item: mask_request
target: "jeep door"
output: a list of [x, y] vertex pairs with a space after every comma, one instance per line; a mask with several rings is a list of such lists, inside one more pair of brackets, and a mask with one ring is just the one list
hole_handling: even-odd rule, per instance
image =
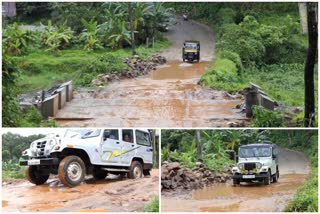
[[143, 158], [144, 163], [148, 163], [152, 164], [153, 158], [153, 152], [150, 135], [149, 132], [146, 132], [142, 130], [135, 130], [136, 142], [136, 143], [138, 147], [137, 152], [137, 156], [139, 156]]
[[272, 147], [272, 167], [271, 165], [272, 174], [275, 174], [276, 172], [276, 168], [278, 164], [278, 152], [276, 147]]
[[125, 165], [129, 166], [131, 163], [132, 158], [135, 156], [136, 152], [136, 145], [134, 142], [134, 133], [132, 129], [123, 129], [122, 132], [121, 140], [122, 142], [122, 164]]
[[120, 137], [120, 134], [118, 129], [105, 129], [103, 133], [101, 144], [101, 158], [102, 164], [109, 164], [113, 165], [120, 164], [121, 162], [122, 146], [122, 142], [119, 137]]

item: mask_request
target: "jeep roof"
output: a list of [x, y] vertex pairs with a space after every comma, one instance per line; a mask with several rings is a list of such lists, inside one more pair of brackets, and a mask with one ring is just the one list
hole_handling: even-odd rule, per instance
[[240, 148], [248, 147], [257, 146], [265, 146], [274, 147], [277, 145], [270, 143], [272, 142], [268, 143], [264, 142], [266, 143], [261, 143], [249, 144], [240, 146]]
[[200, 42], [199, 41], [191, 40], [187, 40], [183, 42], [186, 43], [195, 43], [199, 44]]

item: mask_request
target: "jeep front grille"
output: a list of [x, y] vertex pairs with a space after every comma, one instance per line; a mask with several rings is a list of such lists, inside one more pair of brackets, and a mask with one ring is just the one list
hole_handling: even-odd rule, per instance
[[37, 154], [35, 155], [40, 156], [44, 156], [45, 152], [46, 141], [41, 141], [43, 142], [37, 142]]
[[244, 165], [244, 169], [247, 170], [254, 170], [252, 169], [256, 168], [256, 164], [254, 163], [245, 163]]

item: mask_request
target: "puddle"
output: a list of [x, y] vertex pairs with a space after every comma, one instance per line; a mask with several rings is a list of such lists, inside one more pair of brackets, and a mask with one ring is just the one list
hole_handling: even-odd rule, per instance
[[207, 69], [209, 65], [209, 62], [203, 61], [202, 61], [198, 63], [194, 62], [195, 63], [184, 63], [177, 61], [172, 61], [170, 62], [164, 66], [160, 66], [157, 70], [153, 71], [150, 75], [151, 79], [155, 80], [174, 79], [185, 79], [196, 78], [204, 74]]
[[270, 185], [264, 185], [261, 183], [243, 183], [239, 186], [235, 186], [228, 184], [221, 184], [206, 188], [194, 191], [192, 195], [193, 199], [198, 200], [222, 199], [235, 198], [243, 198], [250, 199], [252, 198], [257, 199], [265, 197], [270, 197], [276, 193], [289, 191], [294, 189], [298, 186], [302, 185], [307, 175], [301, 174], [290, 174], [288, 175], [284, 175], [280, 177], [278, 183], [273, 183]]

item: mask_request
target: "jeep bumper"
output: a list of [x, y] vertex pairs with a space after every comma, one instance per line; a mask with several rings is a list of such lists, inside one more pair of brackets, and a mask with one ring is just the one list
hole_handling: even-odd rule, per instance
[[252, 180], [266, 178], [268, 177], [267, 173], [263, 173], [265, 174], [246, 174], [248, 175], [244, 174], [235, 174], [231, 177], [234, 179], [248, 180]]
[[42, 159], [37, 159], [25, 160], [21, 160], [20, 163], [21, 166], [47, 166], [58, 165], [59, 163], [59, 159], [57, 158], [44, 158]]

